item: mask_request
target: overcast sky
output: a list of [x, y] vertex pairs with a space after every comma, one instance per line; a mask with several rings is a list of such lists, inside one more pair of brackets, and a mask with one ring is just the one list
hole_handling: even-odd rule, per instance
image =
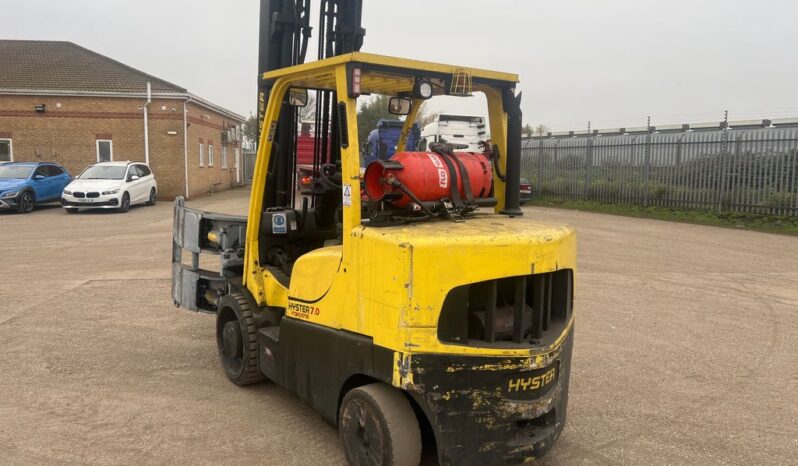
[[[582, 129], [590, 120], [594, 128], [643, 125], [648, 114], [656, 124], [721, 120], [723, 110], [728, 108], [732, 119], [798, 116], [798, 1], [794, 0], [515, 0], [364, 0], [364, 26], [367, 30], [363, 51], [519, 73], [525, 121], [534, 125], [542, 123], [554, 130]], [[2, 20], [1, 39], [69, 40], [183, 87], [202, 97], [245, 115], [254, 112], [257, 68], [258, 0], [0, 0]], [[481, 99], [459, 99], [433, 110], [481, 113]]]

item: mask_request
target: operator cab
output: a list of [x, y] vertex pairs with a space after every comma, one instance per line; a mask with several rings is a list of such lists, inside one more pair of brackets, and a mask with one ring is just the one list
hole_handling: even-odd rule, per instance
[[[364, 146], [358, 142], [359, 125], [372, 129], [376, 121], [357, 115], [358, 105], [346, 105], [350, 101], [362, 105], [379, 95], [386, 104], [382, 116], [393, 116], [401, 128], [396, 148], [405, 148], [415, 129], [422, 104], [431, 99], [483, 95], [488, 104], [485, 113], [496, 115], [497, 133], [506, 133], [505, 107], [518, 105], [513, 89], [514, 81], [505, 82], [473, 78], [468, 70], [460, 68], [450, 73], [426, 68], [387, 66], [365, 61], [346, 64], [346, 96], [341, 96], [339, 77], [321, 73], [289, 83], [276, 119], [272, 124], [264, 123], [261, 144], [271, 143], [267, 176], [259, 218], [259, 264], [284, 286], [288, 288], [294, 264], [302, 256], [317, 249], [343, 245], [345, 231], [357, 224], [380, 227], [435, 221], [463, 221], [480, 209], [504, 205], [503, 191], [505, 178], [502, 167], [506, 140], [502, 136], [500, 146], [483, 145], [479, 151], [468, 146], [446, 143], [430, 143], [424, 152], [397, 150], [389, 159], [379, 158], [368, 163], [358, 149]], [[312, 180], [309, 192], [299, 192], [297, 174], [297, 111], [310, 103], [316, 108], [302, 110], [303, 115], [314, 114], [313, 125], [314, 142]], [[346, 227], [345, 210], [357, 212]], [[513, 215], [520, 215], [520, 209], [508, 208]], [[280, 75], [279, 71], [265, 74]]]

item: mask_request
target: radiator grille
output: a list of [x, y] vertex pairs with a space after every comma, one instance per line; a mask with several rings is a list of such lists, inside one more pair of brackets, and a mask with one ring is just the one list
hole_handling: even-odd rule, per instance
[[573, 299], [573, 270], [565, 269], [559, 271], [491, 280], [462, 286], [452, 289], [445, 299], [438, 325], [438, 338], [443, 342], [477, 346], [482, 345], [538, 345], [551, 344], [563, 331], [571, 315]]

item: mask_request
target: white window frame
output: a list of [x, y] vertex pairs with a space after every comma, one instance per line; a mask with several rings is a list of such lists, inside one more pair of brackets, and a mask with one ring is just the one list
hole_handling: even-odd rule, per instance
[[9, 162], [13, 162], [14, 160], [13, 145], [13, 140], [10, 138], [0, 138], [0, 142], [8, 141], [9, 145], [9, 154], [10, 158]]
[[99, 146], [101, 142], [107, 142], [109, 143], [110, 153], [110, 157], [109, 161], [113, 161], [114, 160], [113, 153], [113, 141], [109, 139], [97, 139], [95, 143], [96, 153], [96, 158], [98, 163], [101, 162], [100, 157], [100, 153]]
[[199, 166], [204, 168], [205, 164], [204, 147], [204, 143], [199, 143]]
[[208, 144], [208, 166], [210, 167], [214, 166], [214, 147], [212, 144]]
[[227, 146], [222, 146], [222, 168], [227, 170], [228, 166]]

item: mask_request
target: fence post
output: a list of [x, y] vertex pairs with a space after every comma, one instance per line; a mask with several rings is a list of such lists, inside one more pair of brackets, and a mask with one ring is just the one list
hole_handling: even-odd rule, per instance
[[542, 196], [542, 181], [543, 159], [543, 140], [541, 135], [541, 139], [539, 140], [538, 161], [537, 184], [537, 196], [539, 200]]
[[592, 164], [593, 148], [594, 136], [589, 135], [587, 140], [585, 162], [585, 185], [583, 191], [583, 199], [587, 200], [591, 200], [591, 188]]
[[725, 194], [725, 187], [727, 175], [726, 176], [727, 156], [726, 158], [729, 133], [728, 120], [728, 110], [724, 111], [724, 116], [721, 142], [720, 159], [718, 166], [719, 173], [716, 174], [719, 180], [718, 193], [718, 205], [717, 207], [718, 213], [722, 213], [723, 207], [723, 198]]
[[683, 141], [687, 132], [683, 125], [683, 129], [677, 141], [675, 165], [676, 171], [676, 182], [674, 187], [678, 187], [682, 189], [677, 198], [675, 204], [671, 207], [684, 208], [685, 206], [685, 192], [686, 188], [685, 183], [685, 175], [682, 169], [682, 161]]
[[645, 140], [644, 153], [644, 181], [643, 206], [648, 208], [649, 182], [650, 160], [651, 129], [651, 121], [650, 115], [647, 119], [647, 131]]

